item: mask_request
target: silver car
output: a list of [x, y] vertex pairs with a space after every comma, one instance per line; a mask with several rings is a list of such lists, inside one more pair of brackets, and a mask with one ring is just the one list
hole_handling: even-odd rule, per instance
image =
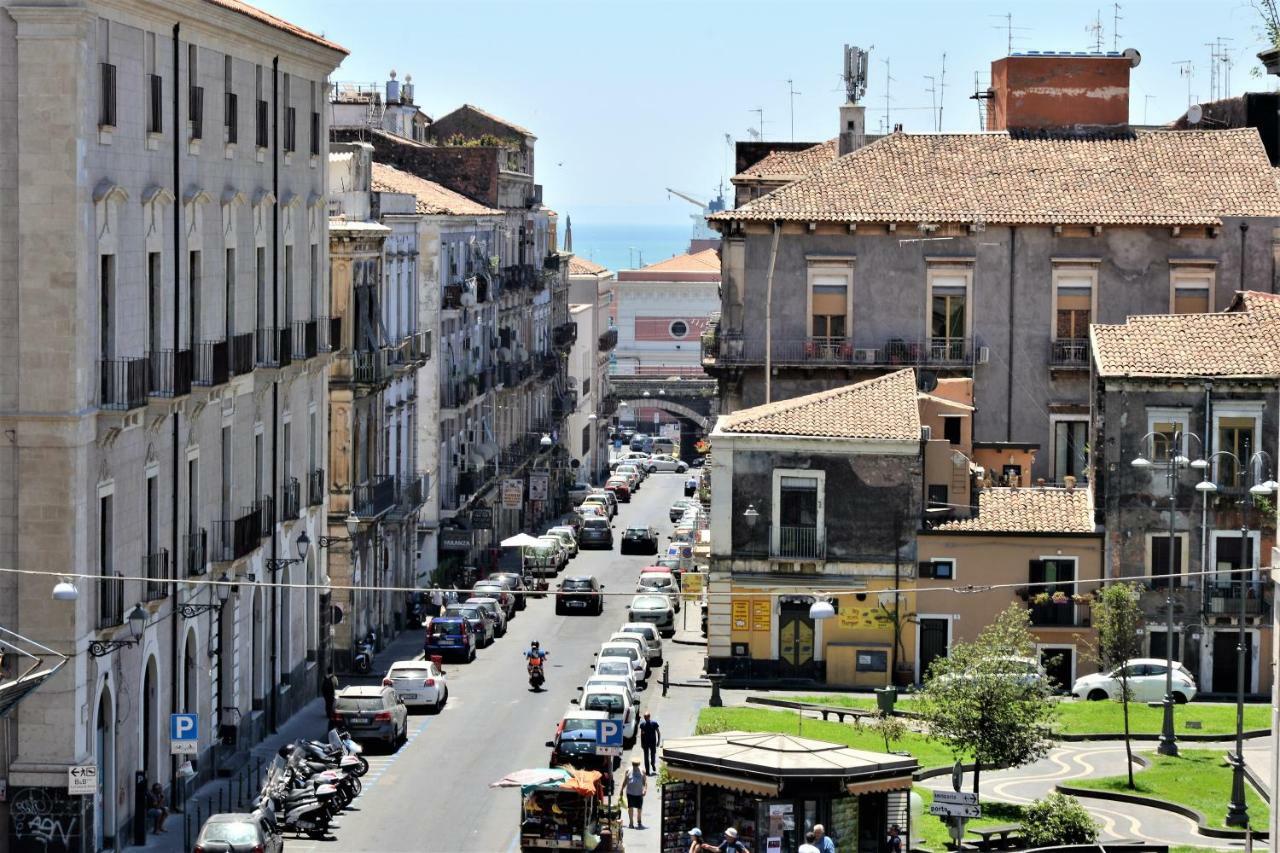
[[667, 596], [659, 594], [641, 594], [635, 596], [628, 607], [628, 622], [647, 622], [653, 624], [658, 630], [661, 636], [666, 637], [674, 636], [675, 631], [674, 618], [674, 610]]
[[664, 655], [663, 643], [658, 631], [654, 624], [645, 622], [629, 622], [622, 625], [618, 631], [639, 635], [646, 642], [650, 664], [662, 664]]
[[488, 597], [473, 597], [464, 602], [465, 605], [475, 605], [484, 608], [490, 612], [496, 621], [495, 636], [498, 637], [505, 635], [507, 622], [505, 613], [502, 609], [497, 599]]

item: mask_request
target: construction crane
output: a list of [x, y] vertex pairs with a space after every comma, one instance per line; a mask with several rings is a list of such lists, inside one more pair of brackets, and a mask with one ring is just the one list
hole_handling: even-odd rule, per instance
[[706, 225], [706, 217], [726, 209], [722, 185], [719, 192], [713, 200], [707, 202], [697, 198], [690, 194], [671, 188], [666, 188], [669, 200], [673, 195], [694, 205], [700, 209], [699, 213], [690, 215], [693, 222], [692, 239], [718, 239], [718, 235]]

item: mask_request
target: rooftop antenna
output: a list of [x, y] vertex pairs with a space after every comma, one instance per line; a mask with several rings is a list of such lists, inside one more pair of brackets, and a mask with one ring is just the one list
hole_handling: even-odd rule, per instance
[[1143, 124], [1148, 125], [1148, 108], [1151, 101], [1155, 99], [1156, 95], [1146, 94], [1144, 95], [1143, 116]]
[[946, 60], [947, 56], [945, 52], [942, 55], [942, 61], [939, 82], [939, 99], [937, 113], [937, 131], [942, 133], [943, 125], [943, 111], [945, 104], [945, 86]]
[[846, 98], [848, 103], [858, 103], [866, 94], [868, 75], [868, 61], [870, 51], [874, 49], [874, 44], [865, 51], [856, 46], [846, 45], [844, 46], [845, 56], [844, 71], [842, 76], [845, 86]]
[[790, 106], [790, 125], [791, 141], [795, 142], [794, 125], [794, 97], [803, 93], [794, 90], [793, 81], [790, 77], [786, 82], [789, 88]]
[[1028, 31], [1032, 28], [1026, 27], [1017, 27], [1012, 24], [1012, 12], [1008, 12], [1002, 15], [988, 15], [991, 17], [1002, 19], [1005, 23], [1001, 25], [996, 25], [991, 28], [1006, 31], [1007, 49], [1007, 55], [1012, 55], [1012, 44], [1015, 39], [1024, 39], [1026, 36], [1019, 35], [1015, 35], [1015, 32], [1023, 32]]
[[1195, 101], [1192, 97], [1192, 84], [1194, 72], [1194, 63], [1190, 60], [1174, 61], [1173, 64], [1179, 67], [1179, 72], [1181, 76], [1185, 76], [1187, 80], [1187, 105], [1189, 106]]
[[892, 133], [892, 126], [890, 122], [891, 84], [895, 78], [892, 78], [890, 71], [890, 58], [886, 57], [883, 61], [885, 65], [885, 92], [884, 96], [885, 102], [884, 129], [884, 134]]
[[931, 112], [933, 115], [935, 133], [937, 130], [937, 91], [934, 77], [925, 75], [923, 79], [929, 82], [929, 86], [925, 89], [931, 96]]
[[1100, 9], [1095, 12], [1095, 20], [1086, 27], [1086, 30], [1093, 34], [1094, 47], [1094, 51], [1099, 53], [1103, 50], [1104, 28], [1101, 22]]
[[1121, 36], [1118, 29], [1118, 22], [1124, 18], [1120, 15], [1121, 5], [1116, 1], [1113, 5], [1113, 51], [1118, 51], [1118, 40]]
[[753, 138], [759, 139], [763, 139], [763, 108], [748, 109], [748, 112], [755, 112], [758, 116], [758, 131], [754, 134]]

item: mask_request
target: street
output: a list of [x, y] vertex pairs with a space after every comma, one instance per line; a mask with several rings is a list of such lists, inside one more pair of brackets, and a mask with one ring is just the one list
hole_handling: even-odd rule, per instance
[[[547, 766], [550, 751], [545, 744], [586, 678], [600, 643], [622, 623], [639, 570], [652, 559], [646, 555], [620, 556], [617, 545], [628, 523], [651, 523], [664, 536], [672, 531], [668, 518], [669, 505], [682, 495], [683, 475], [658, 473], [649, 476], [630, 504], [622, 504], [616, 520], [614, 550], [583, 550], [555, 580], [578, 574], [596, 574], [610, 594], [602, 616], [554, 615], [553, 597], [534, 599], [510, 624], [508, 634], [480, 653], [472, 664], [447, 664], [449, 703], [440, 715], [416, 714], [410, 717], [410, 740], [395, 755], [372, 754], [362, 796], [335, 821], [335, 838], [323, 841], [288, 837], [288, 850], [397, 851], [507, 851], [515, 849], [520, 811], [517, 791], [488, 788], [489, 784], [516, 769]], [[543, 693], [529, 692], [523, 653], [534, 638], [550, 653]], [[667, 655], [701, 655], [701, 649], [665, 641]], [[661, 693], [657, 669], [642, 698], [645, 708]], [[658, 824], [658, 797], [651, 795], [645, 818], [650, 827]], [[628, 843], [641, 841], [628, 833]], [[674, 729], [669, 736], [688, 734]], [[696, 615], [688, 623], [696, 629]]]

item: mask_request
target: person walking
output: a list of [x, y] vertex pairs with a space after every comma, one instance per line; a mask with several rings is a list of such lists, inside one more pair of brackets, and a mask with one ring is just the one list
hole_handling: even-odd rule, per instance
[[438, 586], [434, 586], [431, 591], [430, 598], [432, 608], [429, 616], [436, 617], [441, 615], [444, 602], [444, 596], [443, 592]]
[[805, 833], [804, 839], [804, 843], [797, 848], [797, 853], [819, 853], [819, 849], [815, 844], [815, 832], [811, 830]]
[[643, 721], [639, 724], [641, 746], [644, 759], [644, 769], [646, 775], [656, 775], [657, 769], [656, 751], [661, 741], [660, 727], [657, 721], [651, 719], [651, 713], [646, 711], [643, 716]]
[[889, 834], [886, 840], [885, 849], [886, 853], [902, 853], [903, 849], [902, 840], [900, 836], [900, 827], [896, 824], [892, 824], [889, 829]]
[[738, 840], [738, 832], [735, 828], [731, 827], [724, 830], [724, 837], [720, 845], [714, 849], [722, 853], [751, 853], [748, 847]]
[[817, 848], [819, 853], [836, 853], [836, 846], [832, 839], [826, 833], [823, 824], [814, 824], [812, 831], [815, 839], [813, 843]]
[[335, 709], [336, 695], [338, 688], [338, 681], [332, 670], [328, 670], [326, 675], [321, 683], [321, 692], [325, 705], [326, 725], [328, 725], [333, 718]]
[[702, 831], [699, 828], [695, 827], [688, 831], [690, 838], [690, 844], [687, 853], [714, 853], [718, 848], [703, 841]]
[[647, 776], [641, 771], [639, 758], [632, 758], [631, 767], [624, 777], [624, 792], [626, 797], [628, 810], [629, 828], [638, 829], [644, 829], [642, 818], [642, 809], [644, 796], [647, 792]]

